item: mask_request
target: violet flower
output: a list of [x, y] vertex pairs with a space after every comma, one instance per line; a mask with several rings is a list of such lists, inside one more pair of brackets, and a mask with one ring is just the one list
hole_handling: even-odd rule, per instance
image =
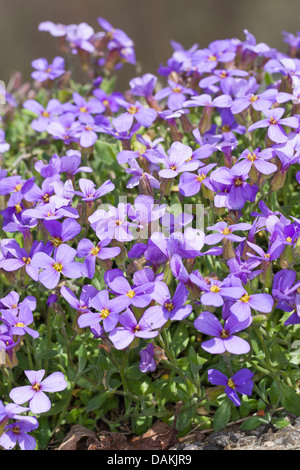
[[62, 244], [58, 246], [53, 258], [43, 252], [37, 253], [33, 256], [32, 265], [37, 268], [42, 268], [42, 270], [39, 274], [39, 280], [47, 289], [53, 289], [59, 282], [61, 273], [68, 278], [75, 279], [82, 277], [82, 267], [81, 263], [73, 261], [76, 254], [76, 250], [65, 244]]
[[96, 246], [88, 239], [84, 238], [85, 239], [81, 239], [77, 247], [77, 256], [80, 258], [85, 258], [84, 262], [82, 266], [82, 275], [91, 279], [94, 277], [95, 271], [96, 259], [104, 260], [111, 259], [119, 255], [122, 250], [118, 247], [106, 247], [110, 243], [110, 239], [105, 239], [99, 242]]
[[263, 128], [268, 127], [267, 135], [273, 142], [278, 143], [283, 143], [287, 141], [287, 135], [282, 126], [286, 126], [296, 128], [299, 126], [299, 120], [294, 116], [289, 117], [282, 119], [281, 118], [285, 111], [285, 108], [277, 108], [270, 110], [265, 110], [264, 113], [267, 118], [259, 121], [249, 126], [248, 131], [251, 132], [258, 128]]
[[32, 413], [37, 414], [43, 413], [49, 411], [51, 407], [51, 402], [45, 392], [57, 392], [66, 389], [68, 385], [64, 377], [64, 374], [60, 372], [55, 372], [51, 374], [43, 380], [45, 370], [40, 370], [36, 371], [30, 370], [23, 371], [31, 384], [32, 385], [17, 387], [12, 389], [9, 395], [12, 400], [17, 404], [22, 404], [28, 401], [29, 403], [29, 407]]
[[152, 343], [149, 343], [146, 348], [143, 349], [139, 351], [140, 357], [139, 368], [142, 373], [153, 372], [156, 368], [156, 362], [154, 358], [154, 347]]
[[232, 315], [226, 320], [224, 326], [223, 326], [214, 314], [205, 311], [198, 316], [194, 322], [195, 328], [199, 331], [215, 338], [202, 342], [201, 345], [202, 349], [212, 354], [222, 354], [226, 352], [239, 355], [242, 354], [247, 354], [250, 350], [250, 346], [248, 342], [241, 338], [234, 335], [236, 333], [247, 328], [251, 324], [252, 320], [251, 316], [244, 321], [240, 321]]
[[127, 308], [130, 302], [128, 298], [126, 303], [126, 300], [122, 297], [116, 297], [110, 300], [108, 291], [104, 290], [99, 292], [91, 299], [89, 303], [91, 307], [97, 310], [97, 312], [89, 312], [79, 316], [78, 321], [79, 328], [83, 328], [89, 326], [93, 326], [102, 321], [104, 330], [107, 332], [109, 332], [115, 328], [119, 320], [119, 314]]
[[113, 343], [115, 348], [119, 350], [125, 349], [126, 347], [130, 345], [135, 338], [140, 338], [147, 339], [155, 337], [159, 334], [157, 330], [153, 330], [153, 328], [158, 328], [153, 322], [153, 327], [147, 322], [144, 314], [138, 322], [129, 307], [124, 313], [119, 316], [119, 322], [122, 326], [117, 327], [112, 330], [109, 334], [109, 338]]
[[65, 63], [63, 58], [58, 56], [53, 59], [52, 63], [49, 64], [45, 58], [35, 59], [37, 60], [32, 61], [31, 65], [37, 71], [32, 72], [31, 77], [39, 82], [43, 82], [47, 80], [54, 80], [60, 76], [65, 73], [64, 66], [65, 68]]
[[39, 424], [36, 418], [32, 417], [32, 421], [28, 421], [20, 417], [20, 419], [14, 423], [5, 426], [4, 433], [0, 436], [0, 445], [6, 450], [13, 450], [17, 443], [21, 450], [25, 450], [30, 451], [36, 449], [36, 441], [34, 437], [26, 434], [38, 428]]
[[208, 379], [212, 384], [217, 385], [223, 385], [225, 388], [225, 392], [228, 397], [236, 406], [240, 406], [241, 402], [238, 396], [237, 392], [244, 395], [251, 395], [253, 388], [254, 384], [252, 380], [254, 374], [249, 370], [244, 368], [236, 372], [232, 377], [228, 379], [226, 375], [219, 371], [215, 369], [208, 369]]
[[155, 283], [155, 288], [152, 294], [152, 298], [160, 305], [153, 306], [146, 310], [144, 315], [145, 321], [157, 328], [161, 328], [168, 320], [179, 321], [188, 317], [192, 311], [192, 305], [183, 305], [186, 303], [188, 296], [188, 291], [182, 282], [178, 285], [172, 298], [167, 285], [163, 282], [159, 281]]

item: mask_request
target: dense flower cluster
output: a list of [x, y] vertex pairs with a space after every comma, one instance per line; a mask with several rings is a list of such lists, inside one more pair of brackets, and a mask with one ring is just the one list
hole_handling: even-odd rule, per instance
[[[34, 293], [37, 285], [47, 289], [48, 305], [68, 305], [75, 314], [78, 329], [89, 329], [95, 340], [117, 350], [139, 347], [140, 369], [143, 373], [154, 372], [160, 359], [156, 341], [175, 322], [188, 322], [202, 338], [198, 354], [221, 355], [229, 377], [217, 369], [208, 369], [206, 377], [212, 384], [225, 387], [225, 393], [236, 406], [242, 404], [237, 394], [251, 395], [256, 365], [251, 360], [251, 332], [270, 320], [275, 308], [290, 314], [285, 321], [286, 328], [300, 323], [300, 282], [297, 278], [295, 261], [299, 255], [300, 220], [292, 206], [290, 214], [282, 212], [281, 206], [287, 206], [286, 192], [300, 184], [300, 81], [299, 38], [284, 33], [291, 50], [286, 54], [259, 43], [247, 30], [245, 39], [216, 40], [203, 50], [196, 45], [187, 50], [172, 41], [174, 51], [166, 66], [160, 65], [158, 72], [163, 79], [148, 73], [130, 80], [130, 89], [123, 94], [109, 90], [107, 75], [126, 63], [135, 64], [134, 45], [125, 33], [99, 17], [102, 32], [96, 32], [86, 23], [68, 26], [45, 21], [38, 28], [58, 38], [62, 53], [76, 55], [89, 79], [88, 86], [81, 87], [72, 82], [63, 57], [55, 57], [51, 62], [43, 58], [32, 61], [34, 85], [30, 90], [8, 94], [0, 137], [3, 168], [0, 172], [2, 233], [0, 257], [1, 275], [10, 283]], [[11, 390], [10, 397], [16, 404], [0, 405], [0, 421], [6, 428], [0, 439], [0, 446], [11, 448], [18, 442], [21, 448], [35, 448], [35, 440], [26, 434], [38, 426], [36, 418], [19, 416], [24, 410], [37, 414], [50, 410], [51, 403], [44, 392], [60, 391], [68, 386], [61, 372], [54, 372], [43, 381], [44, 370], [26, 370], [26, 375], [31, 384]], [[16, 353], [26, 335], [38, 338], [35, 319], [36, 297], [28, 294], [21, 302], [18, 291], [10, 290], [0, 301], [0, 350], [2, 363], [13, 367]], [[6, 155], [16, 147], [6, 136], [5, 126], [16, 112], [29, 119], [32, 145], [29, 157], [33, 157], [25, 174], [6, 164]], [[115, 173], [90, 167], [100, 141], [110, 153], [117, 149], [114, 159], [122, 178], [119, 182]], [[205, 220], [205, 227], [199, 223], [199, 205]], [[281, 193], [283, 202], [275, 199], [276, 193]], [[28, 409], [18, 406], [28, 401]], [[6, 425], [9, 418], [17, 421]]]

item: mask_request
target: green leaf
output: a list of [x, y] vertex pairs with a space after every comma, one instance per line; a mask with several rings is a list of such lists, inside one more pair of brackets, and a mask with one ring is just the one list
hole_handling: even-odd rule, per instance
[[182, 323], [181, 322], [178, 326], [172, 339], [172, 343], [171, 343], [175, 356], [178, 356], [180, 352], [181, 352], [186, 348], [189, 341], [189, 336], [186, 325]]
[[214, 416], [213, 421], [213, 427], [215, 431], [219, 431], [225, 428], [229, 421], [230, 417], [230, 405], [229, 400], [225, 399], [217, 410]]
[[86, 412], [88, 413], [94, 410], [99, 410], [97, 409], [102, 408], [105, 403], [106, 400], [111, 400], [114, 396], [114, 394], [113, 393], [109, 391], [105, 391], [96, 396], [89, 401], [86, 406]]
[[278, 405], [280, 400], [280, 391], [278, 383], [275, 381], [274, 381], [271, 386], [269, 390], [269, 395], [271, 403], [275, 409]]
[[39, 354], [39, 358], [42, 359], [51, 359], [58, 355], [59, 353], [59, 351], [55, 350], [45, 350], [47, 351], [43, 351]]
[[257, 428], [261, 423], [261, 422], [257, 416], [253, 416], [244, 421], [241, 425], [241, 429], [244, 430], [251, 430]]
[[281, 399], [281, 403], [284, 408], [288, 411], [299, 416], [300, 416], [300, 395], [299, 395], [291, 388], [284, 383], [280, 383], [280, 387], [282, 394]]
[[96, 140], [94, 147], [95, 151], [95, 155], [100, 161], [100, 162], [105, 164], [106, 165], [111, 166], [116, 160], [116, 155], [113, 146], [105, 142], [98, 140], [97, 142]]
[[278, 429], [284, 428], [285, 427], [289, 425], [290, 425], [289, 421], [283, 418], [272, 418], [271, 421], [272, 424]]

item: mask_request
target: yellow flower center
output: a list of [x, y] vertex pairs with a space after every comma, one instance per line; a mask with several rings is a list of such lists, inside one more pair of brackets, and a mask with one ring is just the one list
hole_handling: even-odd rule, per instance
[[221, 332], [221, 335], [220, 335], [222, 339], [225, 339], [229, 337], [229, 334], [227, 330], [223, 329]]
[[176, 164], [172, 164], [170, 167], [171, 170], [176, 171], [177, 167]]
[[88, 131], [92, 131], [93, 129], [91, 126], [87, 125], [86, 127], [85, 125], [85, 130]]
[[48, 203], [50, 199], [50, 196], [47, 192], [42, 198], [45, 203]]
[[63, 268], [63, 265], [60, 263], [55, 263], [54, 262], [53, 267], [57, 272], [61, 272]]
[[198, 182], [202, 182], [205, 178], [206, 180], [206, 176], [203, 172], [202, 174], [197, 176], [196, 179]]
[[94, 246], [91, 250], [91, 254], [95, 256], [99, 253], [100, 249], [97, 245], [95, 248]]
[[255, 153], [253, 152], [249, 153], [248, 152], [247, 158], [249, 161], [253, 162], [258, 159], [257, 158], [257, 157]]
[[126, 110], [131, 114], [133, 114], [137, 113], [138, 110], [136, 106], [133, 105], [131, 106]]
[[181, 88], [178, 86], [176, 87], [175, 87], [171, 90], [176, 93], [180, 93], [181, 92]]
[[87, 113], [88, 112], [87, 108], [83, 106], [84, 107], [80, 107], [79, 110], [79, 111], [83, 113]]
[[109, 101], [106, 99], [103, 100], [103, 105], [107, 107], [109, 105]]
[[20, 433], [20, 429], [19, 426], [15, 426], [12, 428], [12, 432], [17, 435], [21, 434]]
[[17, 192], [21, 190], [22, 186], [22, 184], [17, 184], [14, 189], [15, 192]]
[[59, 237], [54, 237], [51, 241], [52, 244], [56, 247], [60, 246], [63, 242]]
[[243, 184], [243, 180], [239, 178], [236, 178], [234, 182], [234, 185], [237, 186], [241, 186]]
[[250, 98], [250, 102], [252, 103], [258, 100], [258, 96], [252, 94]]
[[222, 133], [229, 132], [230, 130], [230, 126], [226, 124], [225, 125], [221, 127], [221, 131]]
[[249, 302], [250, 298], [251, 297], [247, 294], [244, 294], [240, 299], [242, 302], [247, 303]]
[[26, 265], [29, 265], [31, 261], [31, 258], [29, 257], [23, 257], [22, 260]]
[[108, 309], [102, 309], [100, 313], [101, 318], [104, 319], [108, 317], [110, 313], [110, 310]]
[[230, 388], [235, 389], [236, 387], [232, 379], [229, 379], [228, 382], [228, 384], [227, 384]]
[[217, 61], [217, 57], [214, 55], [210, 55], [212, 56], [209, 56], [208, 60], [211, 61]]
[[129, 290], [126, 294], [129, 298], [133, 298], [135, 295], [135, 291], [133, 290]]
[[210, 288], [210, 291], [214, 293], [218, 293], [220, 291], [220, 287], [216, 285], [212, 285]]
[[25, 324], [22, 322], [18, 322], [13, 326], [23, 328], [25, 327]]
[[16, 204], [15, 207], [16, 212], [19, 213], [22, 211], [22, 208], [20, 204]]
[[225, 71], [224, 71], [220, 74], [220, 78], [226, 78], [228, 75], [229, 74]]
[[47, 118], [51, 117], [50, 116], [49, 112], [45, 111], [43, 111], [42, 114], [43, 117]]
[[33, 390], [34, 390], [38, 392], [39, 390], [40, 392], [41, 387], [39, 383], [36, 383], [32, 386]]
[[270, 257], [270, 254], [266, 254], [263, 256], [267, 259], [271, 258]]
[[136, 325], [133, 330], [134, 333], [138, 332], [139, 330], [140, 332], [140, 327], [137, 325]]
[[227, 235], [229, 235], [231, 233], [231, 229], [227, 227], [226, 227], [222, 230], [222, 234]]
[[271, 117], [269, 123], [272, 125], [276, 125], [278, 122], [279, 121], [275, 118]]
[[292, 242], [292, 238], [291, 237], [287, 237], [286, 240], [289, 244], [290, 243]]
[[173, 310], [174, 308], [174, 304], [171, 302], [165, 302], [164, 306], [169, 312]]

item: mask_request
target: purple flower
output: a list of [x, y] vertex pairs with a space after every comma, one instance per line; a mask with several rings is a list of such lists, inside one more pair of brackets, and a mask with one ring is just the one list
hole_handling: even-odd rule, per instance
[[65, 72], [64, 68], [65, 64], [63, 57], [55, 57], [50, 65], [45, 58], [35, 59], [37, 60], [32, 61], [31, 65], [37, 71], [32, 72], [31, 77], [36, 80], [40, 82], [44, 82], [48, 79], [50, 80], [54, 80], [60, 76]]
[[188, 146], [179, 142], [174, 142], [171, 146], [168, 154], [164, 154], [164, 161], [162, 162], [166, 168], [159, 171], [159, 175], [163, 178], [173, 178], [177, 176], [180, 172], [187, 171], [192, 171], [196, 170], [199, 166], [199, 162], [195, 161], [189, 161], [193, 153], [192, 149]]
[[153, 299], [159, 304], [150, 308], [145, 312], [144, 317], [147, 322], [155, 328], [160, 328], [169, 320], [175, 321], [183, 320], [191, 314], [192, 310], [192, 305], [184, 305], [188, 297], [188, 291], [183, 283], [178, 284], [174, 296], [172, 297], [167, 285], [163, 282], [156, 282], [154, 291], [152, 294]]
[[[236, 210], [242, 209], [247, 201], [254, 201], [258, 190], [256, 185], [251, 185], [246, 182], [247, 177], [249, 176], [241, 175], [239, 171], [235, 171], [235, 166], [230, 169], [226, 167], [220, 167], [212, 172], [210, 178], [214, 188], [217, 190], [221, 188], [222, 199], [217, 202], [215, 201], [215, 206], [220, 207], [225, 206], [231, 209]], [[221, 183], [220, 186], [217, 184]]]
[[2, 319], [5, 323], [11, 327], [11, 331], [13, 335], [22, 336], [27, 333], [34, 338], [39, 338], [39, 333], [28, 326], [33, 323], [33, 315], [28, 305], [25, 304], [20, 308], [17, 316], [13, 315], [9, 310], [1, 310]]
[[244, 287], [238, 287], [230, 286], [224, 281], [220, 281], [213, 279], [209, 279], [207, 283], [203, 278], [201, 279], [193, 273], [190, 274], [190, 280], [199, 287], [204, 292], [201, 297], [200, 300], [203, 305], [210, 305], [216, 307], [222, 306], [224, 302], [223, 297], [226, 299], [238, 299], [243, 295], [244, 291]]
[[238, 230], [249, 230], [252, 228], [252, 224], [242, 223], [227, 226], [226, 222], [218, 222], [213, 226], [207, 227], [207, 230], [213, 230], [219, 233], [208, 235], [205, 238], [205, 243], [209, 245], [213, 245], [218, 243], [224, 239], [229, 240], [235, 242], [240, 242], [246, 239], [242, 237], [232, 234]]
[[[153, 327], [145, 320], [145, 315], [142, 316], [138, 323], [135, 317], [131, 310], [128, 308], [124, 313], [119, 316], [119, 321], [122, 326], [114, 328], [109, 334], [109, 338], [113, 343], [116, 349], [120, 350], [124, 349], [132, 343], [135, 338], [142, 338], [147, 339], [155, 337], [158, 335], [158, 331], [153, 331]], [[155, 325], [154, 328], [158, 328]]]
[[80, 258], [85, 258], [84, 262], [82, 266], [82, 275], [91, 279], [94, 277], [96, 260], [97, 258], [101, 260], [111, 259], [119, 255], [122, 250], [118, 247], [106, 247], [110, 243], [110, 239], [105, 239], [99, 242], [96, 246], [89, 240], [85, 238], [80, 241], [77, 248], [77, 256]]
[[146, 348], [142, 349], [139, 353], [140, 355], [140, 359], [139, 368], [142, 373], [153, 372], [156, 368], [156, 362], [154, 358], [154, 347], [152, 343], [149, 343]]
[[196, 95], [195, 91], [190, 88], [187, 88], [169, 79], [168, 82], [169, 86], [164, 88], [157, 92], [154, 98], [158, 101], [168, 97], [167, 104], [169, 109], [173, 110], [177, 110], [182, 108], [183, 104], [186, 100], [186, 95]]
[[82, 290], [79, 301], [70, 288], [66, 287], [67, 286], [62, 286], [60, 292], [61, 294], [69, 304], [69, 305], [80, 313], [91, 313], [89, 305], [92, 298], [95, 297], [98, 291], [94, 286], [88, 285], [84, 285]]
[[34, 450], [36, 446], [36, 441], [34, 437], [26, 434], [38, 428], [39, 424], [36, 418], [32, 417], [31, 421], [26, 420], [20, 417], [20, 419], [14, 423], [5, 426], [5, 431], [0, 437], [0, 446], [7, 450], [11, 450], [18, 444], [21, 450], [28, 450], [26, 451]]
[[59, 282], [61, 273], [65, 276], [74, 279], [82, 277], [82, 267], [81, 263], [73, 261], [76, 254], [76, 250], [65, 244], [62, 244], [58, 246], [53, 258], [42, 252], [35, 254], [32, 260], [32, 264], [34, 267], [43, 269], [39, 275], [39, 280], [47, 289], [53, 289]]
[[194, 107], [203, 106], [206, 108], [226, 108], [231, 106], [232, 102], [232, 100], [230, 96], [225, 94], [217, 97], [213, 99], [210, 95], [206, 94], [202, 94], [202, 95], [192, 97], [191, 100], [187, 100], [183, 105], [183, 107]]
[[265, 253], [263, 249], [257, 245], [251, 242], [247, 241], [247, 243], [251, 249], [255, 251], [258, 254], [254, 254], [251, 252], [246, 252], [247, 256], [259, 260], [261, 260], [261, 262], [268, 263], [274, 260], [277, 260], [283, 251], [284, 249], [284, 244], [279, 240], [275, 240], [275, 242], [271, 244], [268, 248], [267, 252]]
[[44, 205], [40, 205], [33, 209], [27, 209], [23, 212], [23, 216], [46, 220], [54, 220], [59, 219], [65, 217], [76, 218], [80, 217], [76, 209], [71, 207], [66, 206], [57, 208], [55, 203], [49, 203]]
[[132, 94], [136, 96], [143, 96], [147, 99], [152, 97], [155, 86], [157, 81], [157, 77], [154, 75], [149, 73], [145, 73], [142, 77], [137, 77], [130, 80], [129, 83], [131, 90]]
[[275, 157], [275, 151], [270, 148], [260, 151], [260, 148], [256, 148], [252, 153], [247, 148], [242, 152], [236, 164], [234, 165], [235, 171], [242, 175], [247, 175], [251, 170], [254, 166], [258, 172], [263, 174], [268, 175], [277, 171], [277, 166], [274, 164], [267, 161], [268, 160]]
[[265, 313], [270, 313], [273, 308], [274, 301], [271, 295], [263, 293], [264, 294], [248, 294], [245, 290], [244, 293], [238, 301], [233, 304], [230, 308], [231, 313], [240, 321], [244, 321], [251, 316], [251, 308], [260, 312]]
[[9, 272], [16, 271], [24, 266], [26, 272], [33, 280], [38, 281], [38, 270], [32, 266], [31, 262], [33, 255], [43, 249], [43, 242], [34, 241], [29, 254], [25, 249], [20, 247], [16, 240], [12, 240], [5, 245], [9, 253], [13, 255], [13, 258], [10, 258], [3, 260], [1, 265], [4, 270]]
[[202, 312], [194, 322], [195, 328], [199, 331], [215, 338], [201, 343], [201, 347], [206, 351], [212, 354], [222, 354], [226, 351], [232, 354], [247, 354], [250, 350], [250, 346], [248, 342], [234, 334], [248, 327], [252, 323], [252, 318], [248, 317], [245, 321], [240, 321], [232, 315], [226, 320], [223, 327], [215, 315], [209, 312]]
[[23, 386], [12, 389], [9, 395], [12, 400], [17, 404], [22, 404], [29, 401], [29, 407], [32, 413], [37, 414], [43, 413], [49, 411], [51, 407], [51, 402], [48, 397], [44, 392], [56, 392], [64, 390], [67, 386], [67, 383], [62, 372], [55, 372], [51, 374], [43, 380], [45, 370], [40, 370], [36, 371], [30, 370], [25, 370], [24, 372], [31, 384], [30, 386]]
[[147, 306], [152, 300], [152, 293], [154, 289], [154, 283], [146, 281], [146, 282], [136, 286], [131, 286], [127, 280], [123, 275], [118, 275], [114, 279], [106, 281], [108, 286], [114, 294], [118, 294], [122, 298], [124, 303], [128, 305], [132, 305], [139, 308], [143, 308]]
[[56, 117], [62, 114], [63, 111], [61, 103], [56, 99], [50, 99], [45, 109], [39, 102], [31, 99], [26, 101], [23, 105], [24, 108], [38, 115], [39, 117], [31, 122], [31, 126], [34, 130], [38, 132], [42, 132], [46, 131], [48, 126], [52, 121]]
[[95, 189], [95, 183], [94, 183], [90, 180], [83, 178], [79, 179], [79, 184], [81, 191], [74, 191], [74, 194], [81, 196], [83, 201], [93, 201], [98, 198], [112, 191], [115, 187], [115, 185], [109, 180], [105, 181], [98, 189]]
[[73, 219], [66, 219], [61, 223], [56, 220], [44, 220], [43, 222], [45, 229], [50, 233], [51, 239], [47, 244], [45, 248], [48, 250], [49, 245], [56, 248], [63, 243], [67, 242], [67, 241], [71, 240], [79, 234], [81, 230], [81, 225]]
[[285, 108], [276, 108], [271, 110], [265, 110], [264, 113], [267, 118], [259, 121], [249, 126], [248, 131], [250, 132], [258, 128], [268, 127], [267, 133], [269, 138], [276, 143], [283, 143], [287, 141], [287, 135], [282, 126], [286, 126], [296, 128], [299, 126], [299, 122], [298, 118], [294, 116], [282, 119], [281, 118], [285, 111]]
[[97, 293], [89, 302], [90, 306], [97, 310], [96, 312], [85, 313], [78, 318], [78, 324], [81, 329], [88, 326], [93, 326], [101, 321], [103, 322], [103, 327], [106, 332], [109, 332], [115, 328], [119, 320], [119, 314], [127, 308], [130, 302], [128, 298], [127, 302], [123, 297], [116, 297], [110, 300], [108, 291], [104, 290]]
[[207, 176], [208, 172], [212, 170], [217, 164], [211, 164], [202, 167], [198, 170], [198, 174], [190, 173], [183, 173], [180, 178], [179, 185], [179, 189], [180, 193], [187, 197], [197, 194], [200, 190], [203, 183], [208, 189], [213, 190], [213, 187], [208, 177]]
[[155, 110], [151, 108], [144, 108], [141, 103], [137, 101], [133, 104], [127, 102], [121, 99], [117, 99], [118, 104], [126, 109], [127, 111], [111, 121], [118, 131], [123, 132], [130, 130], [133, 124], [134, 119], [142, 126], [147, 128], [150, 127], [153, 122], [156, 118], [157, 114]]
[[253, 387], [254, 385], [252, 379], [254, 375], [250, 370], [244, 368], [236, 372], [229, 380], [226, 375], [215, 369], [208, 369], [208, 379], [212, 384], [225, 386], [225, 392], [228, 397], [236, 406], [240, 406], [241, 404], [240, 400], [237, 394], [237, 392], [248, 396], [252, 394]]
[[128, 212], [130, 208], [130, 204], [119, 203], [117, 207], [109, 206], [108, 213], [104, 210], [100, 209], [95, 212], [88, 219], [92, 227], [96, 232], [99, 239], [103, 240], [107, 238], [111, 240], [114, 238], [121, 242], [130, 241], [134, 238], [132, 233], [130, 232], [129, 227], [139, 227], [135, 224], [127, 221]]

